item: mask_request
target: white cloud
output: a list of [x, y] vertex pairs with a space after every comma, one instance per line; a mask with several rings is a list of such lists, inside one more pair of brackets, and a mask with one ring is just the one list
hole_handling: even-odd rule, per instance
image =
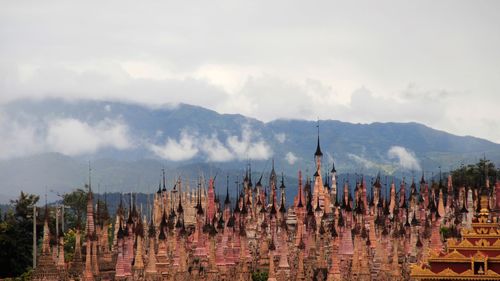
[[211, 64], [203, 64], [194, 72], [193, 76], [199, 79], [204, 79], [215, 85], [222, 87], [229, 95], [233, 95], [239, 91], [240, 91], [247, 79], [251, 75], [255, 75], [260, 73], [260, 69], [252, 69], [249, 67], [243, 67], [239, 65]]
[[274, 135], [277, 141], [282, 144], [286, 141], [286, 134], [284, 133], [277, 133]]
[[247, 159], [258, 160], [262, 160], [269, 159], [273, 154], [270, 146], [257, 134], [253, 133], [251, 129], [248, 125], [242, 126], [241, 135], [228, 135], [223, 143], [216, 134], [209, 136], [199, 135], [197, 132], [193, 133], [188, 133], [187, 129], [183, 129], [179, 140], [168, 138], [164, 145], [157, 145], [153, 144], [149, 145], [150, 150], [158, 156], [165, 159], [173, 161], [181, 161], [188, 160], [194, 157], [199, 153], [203, 155], [207, 161], [220, 162], [224, 162], [234, 160], [243, 160]]
[[250, 127], [246, 125], [242, 127], [241, 137], [235, 136], [229, 136], [226, 141], [229, 149], [234, 153], [239, 160], [247, 159], [258, 160], [263, 160], [267, 159], [272, 156], [272, 151], [270, 147], [263, 139], [253, 140], [254, 136]]
[[359, 164], [364, 165], [362, 166], [369, 169], [373, 168], [377, 168], [377, 164], [376, 163], [365, 158], [351, 153], [348, 153], [348, 157], [353, 160]]
[[44, 142], [42, 137], [33, 125], [22, 124], [15, 120], [12, 120], [5, 115], [0, 113], [0, 159], [6, 159], [24, 156], [40, 152], [44, 150]]
[[46, 142], [49, 150], [59, 152], [68, 155], [79, 155], [83, 154], [94, 153], [100, 149], [106, 147], [110, 147], [118, 149], [126, 149], [132, 147], [132, 143], [128, 135], [128, 126], [121, 122], [114, 120], [106, 119], [94, 125], [89, 124], [76, 119], [68, 118], [70, 119], [57, 119], [52, 121], [48, 124]]
[[[72, 118], [66, 118], [56, 115], [41, 119], [36, 116], [22, 112], [11, 113], [0, 106], [0, 117], [0, 159], [8, 159], [46, 152], [56, 152], [71, 156], [93, 154], [104, 148], [110, 148], [120, 150], [125, 150], [140, 146], [148, 149], [159, 157], [173, 161], [184, 161], [199, 156], [207, 161], [220, 162], [251, 159], [256, 160], [262, 160], [269, 159], [273, 153], [270, 145], [261, 137], [260, 132], [256, 132], [247, 124], [242, 126], [240, 134], [216, 133], [209, 136], [190, 131], [186, 128], [182, 129], [178, 139], [166, 136], [161, 129], [156, 130], [151, 140], [143, 140], [139, 136], [131, 134], [128, 125], [118, 117], [114, 119], [106, 118], [99, 121], [90, 122]], [[102, 108], [106, 111], [106, 105]]]
[[392, 159], [396, 159], [398, 160], [398, 164], [401, 168], [411, 170], [421, 170], [421, 168], [420, 164], [418, 160], [413, 152], [403, 147], [399, 146], [392, 146], [388, 151], [387, 153], [389, 158]]
[[294, 153], [290, 152], [288, 152], [285, 156], [285, 160], [291, 165], [295, 164], [298, 159], [298, 158]]
[[189, 134], [188, 130], [183, 130], [178, 141], [174, 139], [168, 138], [164, 145], [150, 145], [150, 149], [158, 156], [165, 159], [173, 161], [181, 161], [188, 160], [196, 156], [199, 150], [197, 146], [198, 140], [197, 142], [196, 136]]
[[112, 148], [120, 150], [128, 149], [134, 147], [134, 142], [129, 134], [128, 126], [120, 120], [105, 119], [92, 124], [72, 118], [33, 119], [37, 118], [23, 113], [18, 114], [14, 117], [0, 111], [0, 159], [7, 159], [27, 156], [39, 153], [48, 152], [56, 152], [72, 156], [87, 154], [92, 154], [103, 148]]
[[169, 71], [157, 63], [154, 63], [142, 61], [128, 61], [120, 63], [122, 67], [133, 79], [142, 79], [161, 80], [169, 78], [172, 78], [173, 74]]
[[223, 162], [233, 160], [235, 156], [225, 145], [220, 142], [216, 135], [213, 135], [212, 137], [204, 139], [201, 143], [201, 149], [206, 155], [208, 161], [219, 162]]

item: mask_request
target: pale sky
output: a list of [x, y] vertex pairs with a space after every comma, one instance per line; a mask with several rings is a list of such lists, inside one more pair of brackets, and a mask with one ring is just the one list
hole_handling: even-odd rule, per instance
[[472, 135], [500, 143], [500, 1], [233, 1], [78, 1], [1, 1], [0, 9], [0, 105], [19, 98], [61, 97], [122, 100], [157, 106], [167, 103], [187, 103], [210, 108], [222, 113], [239, 113], [266, 121], [279, 118], [334, 119], [351, 122], [401, 122], [414, 121], [459, 135]]

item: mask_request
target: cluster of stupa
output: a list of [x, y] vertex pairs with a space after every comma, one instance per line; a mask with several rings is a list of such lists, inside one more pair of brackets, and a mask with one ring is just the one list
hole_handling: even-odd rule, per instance
[[[93, 191], [89, 190], [84, 238], [77, 229], [73, 259], [67, 263], [64, 258], [63, 238], [53, 248], [49, 244], [49, 228], [46, 214], [42, 252], [37, 268], [33, 271], [33, 280], [252, 280], [252, 273], [268, 272], [268, 280], [290, 281], [301, 280], [407, 280], [418, 279], [434, 273], [431, 262], [449, 250], [444, 238], [456, 245], [463, 234], [473, 227], [478, 218], [488, 216], [491, 229], [499, 232], [499, 225], [492, 210], [500, 210], [500, 181], [491, 187], [487, 181], [482, 189], [454, 185], [451, 177], [430, 184], [422, 177], [418, 184], [413, 180], [409, 185], [403, 180], [398, 189], [393, 181], [389, 186], [383, 184], [380, 175], [368, 186], [363, 176], [351, 187], [348, 181], [338, 188], [335, 164], [323, 177], [322, 154], [318, 137], [313, 178], [304, 178], [299, 170], [297, 192], [292, 205], [286, 206], [284, 179], [276, 174], [273, 164], [268, 183], [263, 187], [262, 176], [253, 185], [251, 169], [249, 167], [236, 197], [231, 197], [227, 188], [224, 200], [216, 195], [213, 177], [205, 184], [200, 180], [196, 188], [191, 189], [179, 179], [173, 188], [166, 189], [164, 175], [149, 211], [141, 212], [132, 199], [128, 205], [121, 202], [114, 220], [108, 216], [105, 206], [97, 206], [94, 211]], [[483, 267], [475, 272], [488, 272], [484, 260], [486, 255], [482, 253]], [[450, 230], [449, 236], [443, 237], [439, 230], [444, 227]], [[111, 227], [115, 232], [109, 237]], [[497, 246], [500, 255], [500, 239]], [[464, 259], [470, 254], [463, 252]]]

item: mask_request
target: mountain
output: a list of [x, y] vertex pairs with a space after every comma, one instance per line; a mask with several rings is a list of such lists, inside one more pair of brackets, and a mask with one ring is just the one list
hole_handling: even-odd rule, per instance
[[[230, 184], [235, 185], [237, 175], [240, 181], [247, 162], [251, 162], [254, 177], [259, 177], [263, 171], [266, 179], [273, 158], [277, 172], [285, 174], [287, 185], [296, 186], [295, 177], [299, 169], [310, 175], [314, 172], [313, 155], [316, 149], [318, 133], [317, 122], [301, 120], [278, 120], [267, 123], [237, 114], [222, 114], [203, 108], [185, 104], [160, 106], [153, 108], [143, 105], [109, 101], [44, 99], [40, 100], [20, 100], [0, 106], [0, 139], [0, 179], [0, 202], [4, 201], [19, 190], [41, 193], [48, 191], [65, 192], [86, 182], [88, 177], [88, 161], [91, 161], [94, 187], [109, 191], [154, 190], [158, 184], [162, 167], [166, 167], [168, 179], [172, 183], [177, 176], [189, 177], [191, 186], [196, 185], [198, 176], [202, 174], [206, 177], [217, 174], [219, 192], [223, 192], [226, 182], [226, 175], [230, 174]], [[323, 165], [330, 167], [334, 158], [337, 170], [341, 173], [361, 173], [375, 175], [378, 171], [391, 175], [398, 175], [435, 171], [441, 166], [444, 171], [476, 160], [484, 155], [496, 163], [500, 162], [500, 144], [469, 136], [457, 136], [416, 123], [385, 123], [355, 124], [333, 120], [319, 120], [319, 128], [321, 149], [323, 153]]]

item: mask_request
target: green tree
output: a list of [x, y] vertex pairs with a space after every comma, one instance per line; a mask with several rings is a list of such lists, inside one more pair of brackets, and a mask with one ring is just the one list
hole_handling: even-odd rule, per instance
[[[29, 270], [32, 264], [32, 231], [33, 217], [32, 206], [38, 202], [39, 198], [38, 196], [21, 192], [19, 198], [11, 201], [11, 207], [4, 219], [0, 224], [0, 277], [11, 277], [18, 276]], [[38, 238], [42, 234], [38, 231]]]
[[264, 271], [262, 271], [262, 272], [258, 270], [258, 271], [252, 273], [252, 281], [267, 281], [268, 279], [268, 272]]
[[65, 260], [67, 261], [72, 260], [74, 254], [76, 239], [76, 231], [73, 229], [69, 229], [64, 235], [64, 242]]
[[70, 207], [69, 212], [66, 212], [65, 216], [67, 220], [67, 224], [68, 228], [75, 228], [79, 222], [83, 219], [84, 214], [86, 213], [87, 195], [87, 191], [83, 189], [79, 188], [72, 192], [68, 193], [63, 196], [63, 204]]
[[491, 184], [489, 185], [494, 184], [496, 178], [499, 172], [496, 169], [494, 163], [486, 159], [482, 159], [476, 164], [463, 165], [459, 168], [451, 172], [453, 177], [454, 185], [459, 186], [477, 187], [484, 186], [486, 181], [487, 176]]

